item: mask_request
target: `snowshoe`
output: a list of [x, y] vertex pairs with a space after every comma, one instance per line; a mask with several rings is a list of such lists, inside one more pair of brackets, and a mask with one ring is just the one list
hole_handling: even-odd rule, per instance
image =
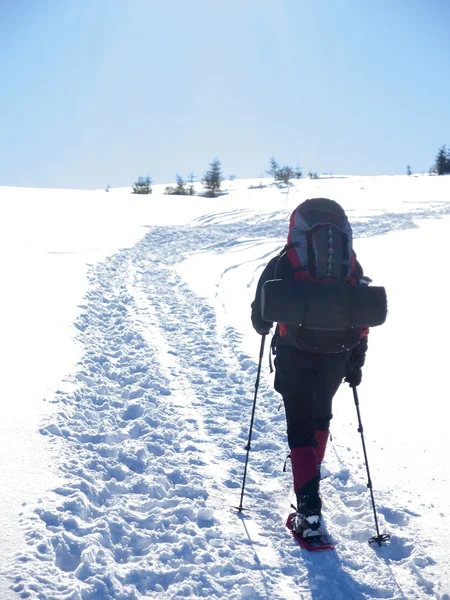
[[309, 551], [321, 551], [334, 549], [333, 545], [324, 531], [321, 522], [321, 516], [317, 514], [304, 515], [296, 511], [290, 514], [285, 525], [291, 532], [295, 539], [301, 547]]
[[304, 538], [313, 538], [322, 535], [321, 524], [321, 514], [312, 514], [306, 515], [296, 512], [294, 518], [292, 522], [292, 529], [295, 534], [300, 536]]

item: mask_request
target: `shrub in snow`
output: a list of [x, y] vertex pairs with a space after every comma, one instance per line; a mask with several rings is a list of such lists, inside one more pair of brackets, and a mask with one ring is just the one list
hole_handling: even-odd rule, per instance
[[289, 166], [285, 164], [279, 171], [277, 175], [277, 180], [282, 182], [286, 184], [288, 184], [290, 179], [294, 177], [294, 173], [293, 169]]
[[193, 185], [186, 189], [186, 184], [181, 175], [177, 174], [176, 177], [176, 183], [177, 183], [176, 187], [171, 186], [167, 186], [164, 193], [170, 195], [193, 195]]
[[152, 189], [151, 187], [152, 181], [151, 177], [148, 175], [145, 177], [139, 177], [137, 182], [134, 183], [133, 189], [133, 193], [138, 194], [150, 194], [152, 193]]
[[282, 182], [288, 184], [290, 179], [294, 177], [294, 176], [298, 179], [302, 177], [302, 172], [300, 167], [298, 166], [294, 169], [288, 165], [280, 166], [272, 156], [270, 159], [270, 168], [265, 172], [274, 178], [275, 182]]

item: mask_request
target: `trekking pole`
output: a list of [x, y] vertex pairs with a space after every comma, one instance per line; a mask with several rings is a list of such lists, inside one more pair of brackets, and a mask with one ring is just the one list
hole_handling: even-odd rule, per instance
[[243, 501], [244, 492], [249, 458], [249, 454], [251, 446], [251, 441], [254, 418], [256, 406], [256, 402], [259, 385], [262, 362], [263, 357], [266, 335], [265, 333], [262, 337], [259, 358], [259, 362], [256, 381], [255, 384], [255, 391], [252, 412], [249, 432], [248, 441], [246, 447], [247, 452], [245, 465], [244, 470], [242, 486], [240, 502], [239, 507], [235, 507], [240, 513], [244, 510], [242, 505]]
[[368, 460], [365, 443], [359, 405], [359, 401], [356, 386], [351, 386], [353, 393], [356, 408], [358, 417], [359, 431], [361, 435], [363, 450], [368, 478], [368, 482], [367, 486], [370, 491], [377, 535], [370, 538], [368, 542], [369, 544], [376, 543], [381, 547], [382, 543], [388, 541], [392, 537], [388, 534], [380, 534], [379, 529], [372, 484], [369, 468]]

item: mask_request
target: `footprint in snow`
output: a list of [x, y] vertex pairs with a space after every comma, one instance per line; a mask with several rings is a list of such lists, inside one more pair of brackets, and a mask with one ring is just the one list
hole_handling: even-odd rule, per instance
[[126, 409], [124, 416], [123, 414], [123, 419], [126, 420], [134, 420], [140, 417], [141, 417], [144, 412], [145, 408], [142, 404], [130, 404]]
[[375, 548], [378, 553], [386, 558], [396, 562], [401, 561], [410, 557], [415, 547], [407, 540], [401, 538], [397, 536], [392, 536], [389, 543], [379, 548]]
[[381, 506], [383, 507], [378, 508], [379, 512], [384, 516], [387, 522], [393, 524], [397, 525], [402, 526], [408, 525], [410, 519], [407, 514], [403, 511]]

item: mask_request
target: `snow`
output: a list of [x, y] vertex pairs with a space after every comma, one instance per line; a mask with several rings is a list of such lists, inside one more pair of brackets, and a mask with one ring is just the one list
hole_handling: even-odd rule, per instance
[[[40, 600], [135, 600], [146, 597], [312, 599], [450, 599], [449, 500], [447, 363], [446, 342], [449, 334], [446, 265], [450, 207], [450, 179], [445, 177], [345, 177], [298, 181], [290, 188], [275, 188], [268, 179], [225, 182], [226, 195], [216, 199], [163, 197], [164, 184], [147, 197], [134, 196], [126, 189], [105, 192], [0, 188], [0, 239], [4, 288], [1, 296], [3, 397], [0, 438], [1, 512], [0, 543], [1, 598], [36, 598]], [[334, 401], [333, 439], [324, 462], [329, 475], [322, 483], [325, 523], [337, 549], [327, 554], [307, 554], [294, 543], [284, 525], [292, 499], [290, 472], [282, 473], [287, 450], [283, 409], [273, 387], [265, 352], [243, 515], [234, 510], [239, 500], [260, 343], [250, 324], [249, 309], [259, 275], [269, 259], [285, 242], [289, 212], [302, 200], [318, 195], [341, 201], [353, 224], [357, 255], [374, 284], [387, 286], [390, 313], [385, 326], [373, 330], [359, 397], [381, 530], [393, 535], [390, 544], [376, 549], [366, 544], [374, 528], [354, 404], [348, 386], [342, 386]]]

